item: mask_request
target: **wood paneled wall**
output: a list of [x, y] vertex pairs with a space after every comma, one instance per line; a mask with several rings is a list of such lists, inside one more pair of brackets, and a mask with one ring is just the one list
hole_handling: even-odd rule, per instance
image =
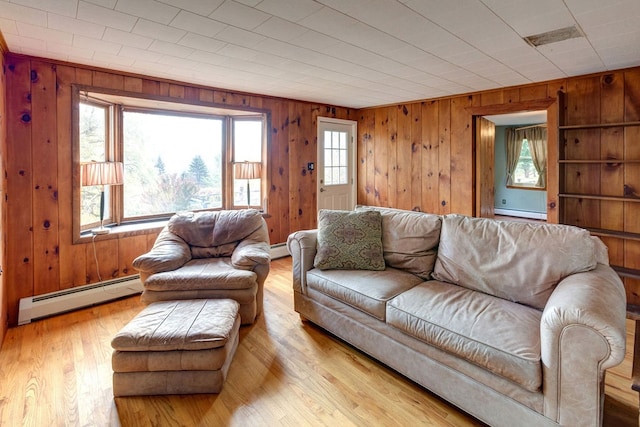
[[[482, 173], [494, 173], [475, 169], [477, 164], [482, 165], [483, 154], [475, 152], [473, 115], [489, 115], [533, 109], [548, 110], [548, 132], [549, 138], [547, 208], [548, 222], [559, 222], [558, 120], [563, 114], [564, 122], [572, 124], [617, 122], [640, 120], [640, 67], [480, 93], [359, 110], [358, 115], [358, 203], [407, 209], [441, 214], [454, 213], [481, 216], [477, 204], [483, 194], [475, 195], [477, 181], [486, 186]], [[614, 209], [605, 204], [591, 209], [589, 203], [580, 202], [571, 214], [581, 219], [581, 226], [640, 232], [640, 217], [628, 207], [626, 212], [620, 211], [621, 203]], [[603, 238], [609, 249], [611, 263], [630, 268], [640, 268], [640, 242]], [[626, 177], [596, 174], [589, 182], [572, 182], [580, 188], [596, 192], [614, 185], [622, 191], [622, 182], [639, 182], [640, 166], [627, 167]], [[640, 128], [626, 128], [626, 157], [620, 156], [615, 158], [640, 158]], [[595, 140], [582, 140], [592, 145], [588, 150], [613, 149], [611, 132], [593, 132]], [[625, 278], [628, 303], [640, 305], [640, 280]], [[567, 101], [565, 109], [558, 112], [557, 91], [565, 91]], [[623, 138], [618, 131], [617, 143]], [[623, 150], [619, 143], [614, 150]]]
[[[254, 106], [271, 112], [270, 173], [268, 211], [271, 216], [267, 219], [272, 243], [283, 243], [291, 231], [314, 227], [316, 223], [316, 176], [305, 171], [307, 162], [317, 162], [316, 121], [318, 115], [358, 121], [358, 203], [418, 210], [443, 214], [449, 213], [476, 214], [476, 168], [473, 115], [480, 111], [495, 114], [518, 111], [521, 105], [550, 105], [559, 90], [565, 90], [568, 98], [583, 84], [597, 84], [607, 73], [471, 94], [354, 111], [344, 108], [215, 89], [9, 54], [4, 57], [6, 74], [2, 86], [6, 92], [6, 182], [7, 208], [5, 272], [6, 294], [4, 304], [11, 325], [16, 323], [19, 298], [96, 282], [98, 278], [91, 244], [71, 244], [71, 85], [75, 83], [181, 99], [189, 99], [231, 106]], [[134, 236], [95, 241], [101, 278], [132, 275], [131, 261], [150, 247], [157, 235], [141, 233]], [[616, 111], [638, 111], [640, 103], [637, 93], [628, 87], [638, 87], [638, 69], [613, 73], [621, 83], [598, 90], [581, 92], [580, 104], [603, 105], [599, 114]], [[549, 157], [548, 219], [557, 223], [557, 151], [550, 150]], [[640, 285], [627, 281], [627, 292], [630, 302], [639, 301]], [[550, 137], [556, 136], [557, 111], [550, 107], [549, 127]], [[616, 248], [613, 256], [622, 256]], [[572, 115], [580, 114], [580, 107]]]
[[[269, 152], [268, 224], [272, 244], [285, 242], [289, 233], [295, 230], [314, 227], [316, 223], [316, 176], [306, 172], [307, 162], [317, 162], [317, 116], [356, 120], [353, 111], [343, 108], [264, 96], [239, 93], [66, 64], [8, 53], [5, 57], [7, 102], [7, 167], [7, 263], [4, 276], [7, 284], [7, 299], [3, 307], [7, 307], [9, 324], [16, 325], [19, 298], [41, 294], [99, 281], [92, 244], [72, 244], [71, 84], [79, 84], [173, 98], [177, 101], [192, 100], [226, 106], [253, 107], [269, 111], [271, 115], [271, 130]], [[134, 274], [131, 263], [135, 257], [149, 249], [157, 236], [157, 232], [95, 241], [100, 278], [105, 279]]]
[[[0, 270], [0, 347], [1, 349], [7, 326], [7, 303], [6, 290], [7, 282], [5, 279], [5, 273], [1, 270], [6, 270], [5, 259], [6, 235], [6, 209], [7, 203], [5, 198], [6, 182], [6, 173], [0, 179]], [[7, 130], [7, 117], [6, 94], [7, 86], [4, 72], [0, 72], [0, 171], [5, 170]], [[0, 70], [5, 70], [4, 50], [6, 45], [0, 33]]]

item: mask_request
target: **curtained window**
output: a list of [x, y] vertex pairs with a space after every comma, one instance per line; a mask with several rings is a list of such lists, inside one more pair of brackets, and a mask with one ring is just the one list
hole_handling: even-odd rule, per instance
[[507, 164], [506, 183], [507, 187], [542, 189], [546, 188], [547, 150], [547, 129], [541, 126], [535, 126], [518, 129], [510, 128], [506, 128], [506, 154]]

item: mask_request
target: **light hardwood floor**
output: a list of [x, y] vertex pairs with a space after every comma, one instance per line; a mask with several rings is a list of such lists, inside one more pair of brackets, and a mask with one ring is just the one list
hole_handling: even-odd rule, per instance
[[[0, 426], [11, 426], [326, 426], [478, 426], [482, 424], [403, 377], [308, 323], [303, 323], [292, 308], [291, 271], [290, 257], [274, 261], [265, 289], [265, 312], [254, 325], [241, 328], [239, 345], [222, 392], [218, 395], [171, 396], [112, 398], [110, 338], [142, 308], [137, 296], [39, 321], [9, 330], [0, 354]], [[638, 426], [638, 396], [630, 390], [631, 355], [629, 350], [627, 358], [621, 366], [608, 373], [605, 406], [605, 426]], [[633, 349], [633, 325], [629, 321], [628, 348]]]

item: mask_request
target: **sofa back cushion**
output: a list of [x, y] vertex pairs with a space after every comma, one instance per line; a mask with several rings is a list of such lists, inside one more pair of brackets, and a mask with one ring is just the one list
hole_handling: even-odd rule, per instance
[[191, 247], [193, 257], [198, 258], [230, 256], [238, 242], [248, 236], [262, 226], [263, 220], [260, 212], [253, 209], [240, 210], [195, 212], [182, 212], [175, 215], [170, 219], [167, 225], [168, 230], [182, 239]]
[[429, 279], [435, 263], [441, 228], [441, 216], [419, 212], [396, 209], [367, 206], [358, 206], [356, 210], [372, 210], [380, 212], [382, 217], [382, 239], [384, 259], [387, 266], [403, 270], [412, 273], [425, 280]]
[[572, 274], [594, 269], [596, 265], [595, 247], [588, 231], [573, 226], [500, 221], [456, 215], [447, 215], [443, 220], [439, 249], [433, 275], [435, 279], [451, 283], [537, 308], [542, 309], [559, 281]]
[[321, 209], [318, 214], [317, 250], [314, 261], [314, 267], [323, 270], [332, 269], [353, 270], [385, 270], [381, 237], [381, 216], [379, 212], [371, 211], [346, 211]]

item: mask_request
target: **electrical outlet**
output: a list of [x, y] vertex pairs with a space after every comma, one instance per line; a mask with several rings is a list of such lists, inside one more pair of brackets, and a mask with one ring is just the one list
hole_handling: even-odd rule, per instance
[[315, 167], [315, 166], [313, 162], [309, 162], [307, 166], [307, 168], [309, 171], [313, 171]]
[[506, 199], [502, 199], [502, 201], [501, 201], [504, 206], [506, 203]]

